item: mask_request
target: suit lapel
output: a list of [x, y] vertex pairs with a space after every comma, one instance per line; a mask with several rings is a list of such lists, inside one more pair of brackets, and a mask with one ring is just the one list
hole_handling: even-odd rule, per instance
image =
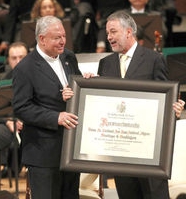
[[62, 66], [64, 70], [67, 80], [68, 82], [68, 77], [70, 73], [69, 68], [70, 68], [69, 65], [70, 64], [66, 58], [66, 54], [64, 50], [64, 53], [60, 55], [60, 60], [62, 64]]
[[[115, 69], [111, 71], [113, 76], [120, 77], [121, 77], [120, 66], [120, 62], [118, 53], [114, 53], [113, 56], [112, 60], [113, 59], [110, 63], [109, 63], [111, 68]], [[113, 62], [114, 64], [116, 67], [113, 67]]]
[[134, 53], [130, 63], [128, 69], [126, 73], [125, 78], [130, 78], [132, 75], [133, 77], [133, 75], [143, 62], [144, 58], [144, 53], [143, 48], [139, 45], [137, 45], [137, 47]]
[[61, 85], [59, 86], [62, 87], [62, 85], [58, 77], [51, 67], [43, 58], [43, 56], [42, 58], [36, 50], [36, 53], [35, 53], [37, 57], [35, 60], [38, 60], [36, 61], [37, 69], [40, 71], [50, 79], [55, 82]]

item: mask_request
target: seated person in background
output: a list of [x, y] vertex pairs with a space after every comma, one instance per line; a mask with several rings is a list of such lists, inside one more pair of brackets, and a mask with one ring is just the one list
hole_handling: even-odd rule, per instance
[[21, 42], [16, 42], [12, 43], [9, 47], [8, 50], [7, 58], [6, 59], [8, 64], [6, 64], [5, 68], [5, 72], [2, 77], [1, 79], [12, 79], [12, 71], [20, 60], [25, 57], [28, 53], [28, 49], [25, 43]]
[[[138, 24], [138, 28], [140, 28], [139, 32], [142, 31], [143, 31], [143, 35], [147, 38], [150, 43], [154, 44], [155, 31], [158, 31], [160, 35], [161, 35], [161, 49], [165, 44], [165, 40], [167, 36], [167, 28], [166, 28], [164, 19], [159, 11], [152, 10], [149, 4], [150, 4], [150, 0], [126, 0], [128, 1], [126, 5], [127, 5], [125, 11], [128, 13], [133, 15], [133, 18], [135, 14], [145, 14], [145, 16], [147, 15], [151, 16], [160, 16], [162, 20], [159, 22], [163, 24], [159, 24], [158, 22], [158, 26], [159, 26], [161, 26], [161, 30], [160, 27], [158, 29], [158, 30], [155, 28], [156, 26], [151, 27], [150, 31], [148, 30], [147, 26], [141, 25], [144, 23], [142, 22], [135, 22]], [[152, 48], [152, 46], [146, 45], [145, 41], [144, 40], [144, 44], [147, 48], [148, 47]], [[140, 42], [140, 37], [138, 38], [138, 34], [136, 35]], [[147, 16], [147, 20], [148, 20], [148, 16]], [[144, 26], [145, 28], [142, 27]], [[152, 36], [153, 34], [153, 38]]]
[[31, 11], [31, 20], [35, 20], [40, 17], [47, 16], [52, 15], [50, 16], [55, 16], [62, 19], [63, 17], [64, 19], [65, 13], [61, 5], [55, 0], [36, 0]]
[[[162, 41], [163, 39], [163, 44], [164, 46], [164, 42], [167, 36], [167, 29], [165, 25], [165, 22], [163, 17], [159, 11], [152, 10], [149, 4], [150, 2], [150, 0], [126, 0], [128, 1], [127, 5], [128, 5], [125, 10], [127, 13], [132, 14], [144, 14], [159, 15], [161, 16], [163, 20], [162, 21], [162, 31], [164, 32], [160, 33], [163, 35]], [[151, 31], [156, 31], [154, 30], [153, 30]]]
[[[9, 119], [0, 119], [0, 147], [2, 158], [2, 162], [4, 166], [2, 170], [2, 177], [6, 177], [7, 175], [7, 165], [9, 164], [13, 173], [15, 172], [14, 169], [14, 155], [13, 157], [14, 151], [14, 145], [13, 140], [14, 124], [13, 120], [11, 118]], [[12, 70], [16, 67], [17, 63], [23, 59], [28, 53], [28, 49], [26, 45], [22, 42], [17, 42], [13, 43], [9, 46], [7, 60], [8, 64], [6, 67], [5, 73], [2, 79], [11, 79], [12, 77]], [[20, 120], [16, 120], [16, 127], [18, 133], [22, 130], [23, 124]], [[21, 170], [20, 158], [21, 154], [20, 148], [19, 150], [18, 148], [19, 164], [19, 170]]]
[[127, 11], [132, 14], [138, 14], [149, 13], [153, 13], [151, 14], [155, 13], [156, 14], [160, 12], [158, 12], [152, 11], [149, 7], [149, 3], [148, 5], [149, 0], [128, 0], [127, 8], [124, 10]]

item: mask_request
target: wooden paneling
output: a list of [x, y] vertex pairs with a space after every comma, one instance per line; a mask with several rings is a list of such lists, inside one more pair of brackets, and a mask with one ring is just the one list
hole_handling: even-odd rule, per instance
[[175, 5], [177, 10], [179, 14], [186, 14], [186, 0], [175, 0]]

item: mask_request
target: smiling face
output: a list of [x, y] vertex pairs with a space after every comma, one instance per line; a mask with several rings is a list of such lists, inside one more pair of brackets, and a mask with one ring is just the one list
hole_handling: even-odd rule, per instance
[[113, 52], [124, 53], [126, 53], [134, 43], [135, 41], [135, 39], [132, 34], [132, 29], [130, 28], [125, 28], [123, 27], [118, 19], [114, 19], [116, 20], [111, 20], [107, 22], [106, 26], [107, 38], [109, 42]]
[[66, 42], [66, 34], [63, 25], [59, 22], [58, 22], [49, 26], [47, 30], [46, 34], [40, 34], [39, 37], [39, 45], [40, 47], [48, 56], [53, 57], [53, 58], [58, 56], [59, 54], [63, 53]]

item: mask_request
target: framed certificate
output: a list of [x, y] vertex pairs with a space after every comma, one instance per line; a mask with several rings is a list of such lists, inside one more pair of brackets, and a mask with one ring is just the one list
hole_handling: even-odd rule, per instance
[[178, 82], [168, 81], [170, 82], [160, 81], [142, 81], [100, 77], [85, 79], [80, 76], [71, 76], [70, 86], [75, 94], [67, 103], [67, 111], [78, 115], [78, 125], [75, 129], [69, 130], [65, 130], [63, 140], [61, 159], [61, 169], [65, 170], [82, 172], [97, 173], [104, 173], [118, 175], [143, 176], [154, 176], [164, 178], [170, 178], [171, 174], [172, 159], [174, 139], [175, 125], [176, 118], [173, 110], [172, 105], [178, 99]]

